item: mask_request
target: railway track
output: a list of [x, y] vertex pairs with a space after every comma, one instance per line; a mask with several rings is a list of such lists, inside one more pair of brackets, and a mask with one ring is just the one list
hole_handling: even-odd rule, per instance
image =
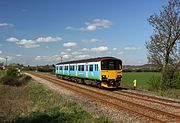
[[140, 100], [145, 101], [152, 102], [150, 103], [155, 103], [157, 104], [166, 106], [175, 108], [180, 110], [180, 102], [179, 102], [172, 100], [165, 99], [151, 96], [137, 93], [135, 93], [127, 91], [116, 91], [112, 93], [123, 95], [121, 96], [124, 96]]
[[[91, 87], [82, 87], [82, 85], [62, 80], [60, 80], [54, 77], [43, 74], [31, 72], [28, 72], [31, 74], [35, 76], [37, 76], [44, 79], [62, 86], [64, 87], [80, 93], [87, 96], [88, 97], [105, 104], [113, 107], [119, 110], [123, 110], [130, 113], [137, 114], [140, 116], [142, 116], [154, 122], [180, 122], [180, 115], [175, 114], [167, 112], [157, 109], [147, 106], [123, 99], [119, 98], [113, 95], [116, 93], [116, 94], [120, 92], [111, 92], [93, 88]], [[152, 102], [154, 103], [159, 103], [157, 100], [155, 101]], [[149, 99], [145, 100], [147, 101], [151, 100]], [[165, 104], [167, 104], [163, 102], [163, 106]], [[176, 108], [180, 108], [178, 107], [173, 107]], [[171, 105], [167, 105], [165, 106], [169, 106]], [[135, 97], [136, 96], [132, 97], [135, 98]], [[128, 95], [127, 93], [126, 95]]]

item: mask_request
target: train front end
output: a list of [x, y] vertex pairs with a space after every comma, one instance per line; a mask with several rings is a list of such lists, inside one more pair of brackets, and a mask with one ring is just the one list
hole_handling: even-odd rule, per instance
[[118, 88], [120, 85], [122, 77], [122, 61], [119, 59], [105, 59], [101, 61], [101, 86], [107, 88]]

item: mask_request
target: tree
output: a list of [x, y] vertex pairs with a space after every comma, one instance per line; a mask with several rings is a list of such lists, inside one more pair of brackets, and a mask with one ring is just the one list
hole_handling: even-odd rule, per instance
[[150, 62], [159, 66], [160, 69], [161, 67], [162, 73], [162, 79], [163, 81], [172, 80], [176, 72], [180, 67], [180, 1], [178, 0], [170, 0], [168, 3], [168, 5], [163, 7], [163, 11], [160, 11], [159, 15], [155, 14], [150, 16], [148, 19], [149, 23], [153, 26], [154, 30], [154, 34], [150, 37], [150, 41], [148, 42], [146, 42], [146, 47], [148, 51], [148, 56], [149, 62]]

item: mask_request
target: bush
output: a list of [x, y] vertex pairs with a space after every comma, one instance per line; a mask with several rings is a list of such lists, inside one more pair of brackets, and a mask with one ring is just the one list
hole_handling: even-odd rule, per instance
[[15, 77], [16, 77], [18, 76], [18, 72], [16, 68], [12, 67], [8, 68], [6, 72], [6, 76]]
[[20, 86], [25, 84], [32, 78], [30, 76], [24, 75], [19, 75], [17, 69], [15, 67], [12, 67], [8, 68], [5, 74], [0, 80], [4, 85], [16, 86]]
[[31, 79], [31, 77], [26, 75], [23, 75], [23, 76], [16, 78], [9, 76], [5, 76], [1, 78], [1, 82], [5, 85], [15, 86], [19, 86], [27, 84]]

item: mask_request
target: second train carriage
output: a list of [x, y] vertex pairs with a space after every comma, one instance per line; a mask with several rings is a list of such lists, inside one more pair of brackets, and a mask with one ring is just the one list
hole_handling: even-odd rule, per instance
[[63, 79], [67, 79], [81, 83], [94, 84], [98, 86], [109, 88], [116, 88], [120, 86], [120, 84], [122, 76], [122, 62], [120, 59], [113, 57], [100, 57], [96, 58], [80, 60], [65, 62], [60, 63], [56, 64], [56, 68], [55, 72], [57, 77]]

